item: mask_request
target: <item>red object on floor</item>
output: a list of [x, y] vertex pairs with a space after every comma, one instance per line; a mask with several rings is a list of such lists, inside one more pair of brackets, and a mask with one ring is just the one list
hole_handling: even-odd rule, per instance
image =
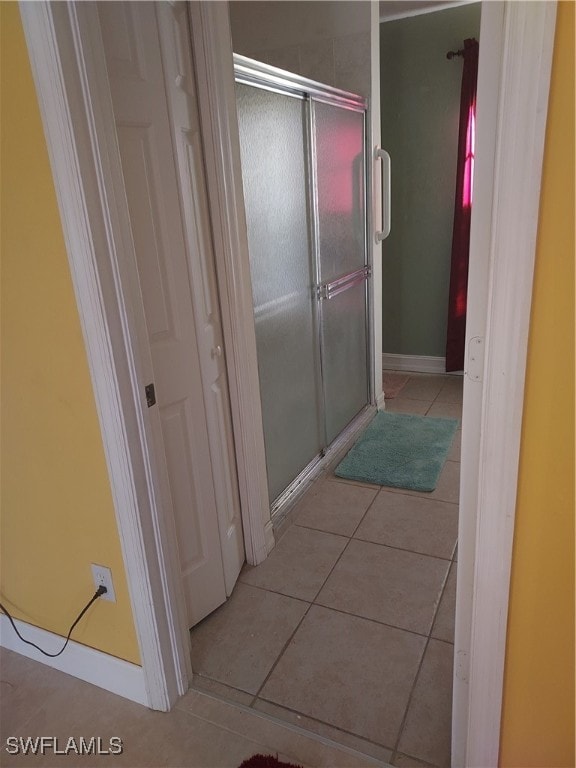
[[280, 761], [272, 755], [256, 754], [242, 763], [238, 768], [301, 768], [303, 767], [293, 764]]

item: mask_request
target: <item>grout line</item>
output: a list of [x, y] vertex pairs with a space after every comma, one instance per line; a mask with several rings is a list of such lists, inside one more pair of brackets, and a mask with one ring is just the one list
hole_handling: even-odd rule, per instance
[[[212, 696], [233, 705], [241, 704], [241, 706], [251, 707], [256, 698], [255, 694], [232, 685], [222, 682], [216, 678], [206, 674], [201, 674], [194, 671], [192, 682], [190, 686], [190, 690], [207, 695]], [[250, 704], [244, 704], [233, 700], [227, 696], [225, 691], [218, 691], [206, 690], [201, 687], [196, 687], [193, 680], [198, 677], [202, 679], [211, 681], [221, 686], [225, 689], [229, 689], [232, 691], [243, 694], [251, 698]], [[174, 705], [176, 709], [182, 709], [178, 704]], [[183, 711], [189, 711], [184, 708]]]
[[363, 483], [360, 481], [356, 481], [349, 479], [340, 477], [333, 474], [326, 478], [325, 477], [326, 482], [334, 481], [340, 483], [349, 485], [353, 487], [359, 487], [364, 489], [371, 490], [378, 492], [384, 486], [376, 485], [378, 484]]
[[[426, 637], [426, 648], [430, 637], [417, 632], [381, 622], [377, 620], [364, 617], [331, 607], [316, 603], [317, 598], [346, 551], [350, 543], [354, 539], [350, 538], [328, 574], [322, 583], [315, 596], [295, 628], [287, 640], [258, 690], [256, 694], [256, 700], [272, 674], [304, 620], [310, 611], [312, 605], [317, 605], [326, 609], [335, 611], [339, 613], [368, 621], [395, 629], [398, 631], [405, 631], [420, 637]], [[372, 505], [375, 502], [376, 496], [367, 509], [362, 519], [358, 524], [357, 529]], [[254, 587], [264, 591], [273, 592], [275, 591], [261, 587]], [[292, 597], [281, 593], [276, 593], [285, 596]], [[303, 603], [308, 601], [301, 600]]]
[[353, 538], [349, 537], [345, 546], [327, 575], [319, 589], [317, 591], [312, 601], [313, 605], [324, 587], [348, 548]]
[[439, 598], [434, 613], [432, 621], [429, 632], [429, 637], [432, 638], [432, 634], [439, 610], [443, 598], [446, 590], [450, 574], [452, 567], [452, 562], [451, 562], [445, 577], [445, 579], [441, 589]]
[[380, 487], [376, 494], [368, 506], [363, 515], [359, 521], [352, 534], [351, 539], [352, 540], [356, 534], [360, 526], [361, 526], [372, 507], [376, 502], [380, 494], [382, 487]]
[[[424, 639], [428, 638], [429, 634], [419, 632], [396, 625], [391, 624], [372, 618], [346, 611], [342, 609], [316, 602], [310, 603], [306, 600], [289, 595], [267, 588], [250, 584], [244, 585], [263, 591], [272, 593], [277, 595], [309, 604], [309, 608], [313, 606], [324, 608], [349, 617], [356, 618], [399, 631], [408, 633]], [[307, 610], [305, 615], [309, 612]]]
[[411, 688], [403, 718], [400, 725], [393, 752], [393, 760], [399, 750], [399, 745], [404, 728], [407, 720], [408, 714], [416, 686], [423, 664], [430, 641], [429, 636], [426, 641], [423, 653]]
[[440, 643], [449, 646], [453, 648], [454, 647], [454, 643], [450, 641], [435, 637], [431, 636], [430, 635], [430, 640], [434, 642], [435, 643]]
[[420, 632], [384, 622], [376, 619], [356, 614], [331, 606], [315, 602], [313, 605], [347, 616], [360, 619], [364, 621], [368, 621], [375, 624], [398, 631], [407, 633], [423, 639], [428, 639], [429, 635]]
[[[353, 737], [379, 748], [383, 748], [393, 752], [392, 748], [384, 743], [376, 742], [366, 737], [352, 731], [348, 730], [322, 719], [311, 716], [303, 712], [299, 711], [265, 698], [260, 698], [257, 700], [272, 704], [281, 710], [285, 710], [298, 716], [302, 716], [318, 724], [327, 726], [339, 732]], [[254, 710], [275, 717], [276, 715], [269, 713], [264, 710]], [[363, 753], [370, 757], [374, 757], [367, 753]], [[300, 727], [307, 729], [303, 724]], [[278, 719], [283, 719], [279, 714]], [[315, 733], [313, 730], [308, 732]], [[349, 746], [344, 744], [341, 746]], [[328, 736], [325, 738], [332, 738]]]
[[419, 758], [417, 758], [404, 752], [398, 751], [394, 751], [393, 755], [391, 760], [396, 760], [400, 756], [404, 756], [410, 759], [418, 762], [418, 765], [420, 765], [424, 768], [443, 768], [430, 763], [429, 763]]
[[[442, 556], [398, 546], [386, 542], [376, 541], [356, 535], [359, 527], [362, 521], [356, 526], [355, 533], [350, 537], [343, 534], [338, 534], [313, 527], [313, 526], [295, 523], [296, 527], [301, 527], [306, 529], [350, 539], [352, 541], [367, 543], [407, 553], [439, 560], [450, 563], [450, 565], [453, 561], [453, 554], [455, 550], [455, 544], [452, 548], [452, 554], [446, 556]], [[324, 581], [321, 588], [327, 583]], [[291, 597], [293, 595], [287, 595]]]
[[[308, 606], [308, 607], [297, 624], [294, 630], [290, 635], [275, 660], [256, 693], [253, 701], [250, 706], [252, 709], [254, 703], [259, 696], [262, 690], [275, 669], [298, 630], [312, 607], [312, 602]], [[272, 590], [264, 590], [268, 592]]]
[[445, 557], [415, 550], [408, 549], [390, 544], [386, 543], [378, 542], [365, 538], [357, 537], [353, 540], [385, 547], [399, 551], [439, 560], [451, 563], [452, 561], [452, 556]]
[[291, 599], [296, 601], [305, 603], [310, 606], [314, 603], [310, 600], [285, 593], [266, 587], [249, 583], [244, 581], [241, 583], [245, 586], [262, 591], [267, 592]]
[[[398, 493], [402, 495], [406, 495], [426, 500], [435, 501], [447, 504], [458, 505], [459, 502], [447, 501], [446, 500], [430, 496], [435, 492], [419, 491], [414, 491], [394, 486], [378, 486], [378, 493], [382, 491], [390, 493]], [[445, 465], [449, 463], [454, 464], [459, 464], [462, 462], [451, 459], [446, 459], [444, 463]], [[361, 486], [371, 490], [375, 490], [375, 488], [371, 486]], [[346, 483], [345, 479], [338, 482]], [[355, 481], [355, 485], [358, 486], [358, 481]]]

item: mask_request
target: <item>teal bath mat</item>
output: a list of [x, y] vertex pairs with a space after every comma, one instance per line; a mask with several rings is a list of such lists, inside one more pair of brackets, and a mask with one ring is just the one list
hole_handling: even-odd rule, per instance
[[418, 491], [433, 492], [459, 424], [457, 420], [437, 418], [398, 413], [379, 412], [366, 429], [363, 434], [336, 469], [335, 474], [343, 478]]

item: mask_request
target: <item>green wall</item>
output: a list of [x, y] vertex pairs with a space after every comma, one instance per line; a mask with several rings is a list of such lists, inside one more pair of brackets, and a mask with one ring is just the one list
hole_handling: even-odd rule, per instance
[[390, 153], [392, 162], [392, 227], [390, 236], [383, 244], [383, 353], [434, 356], [444, 357], [453, 216], [462, 59], [446, 60], [447, 51], [462, 48], [464, 38], [479, 37], [480, 19], [480, 2], [380, 24], [381, 46], [381, 82], [382, 146]]

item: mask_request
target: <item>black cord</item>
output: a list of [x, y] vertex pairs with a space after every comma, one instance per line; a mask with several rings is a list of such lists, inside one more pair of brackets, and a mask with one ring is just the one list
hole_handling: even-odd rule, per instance
[[62, 654], [68, 644], [72, 632], [78, 623], [89, 608], [97, 599], [107, 592], [107, 588], [101, 585], [98, 588], [96, 592], [78, 616], [70, 628], [64, 644], [61, 650], [56, 653], [50, 653], [45, 651], [34, 643], [23, 638], [15, 624], [14, 620], [6, 608], [0, 603], [0, 609], [7, 617], [20, 640], [25, 643], [32, 646], [46, 656], [54, 658]]

